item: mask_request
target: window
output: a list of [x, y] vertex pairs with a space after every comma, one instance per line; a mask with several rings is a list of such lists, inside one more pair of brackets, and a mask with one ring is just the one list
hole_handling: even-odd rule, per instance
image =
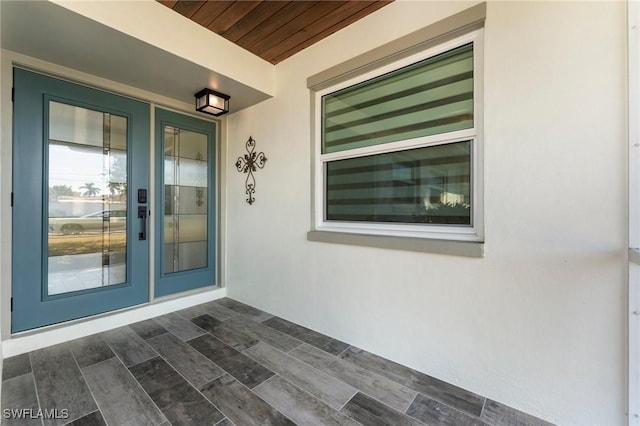
[[482, 241], [482, 172], [481, 119], [482, 89], [481, 59], [482, 55], [480, 30], [359, 77], [316, 92], [317, 133], [316, 196], [316, 230], [471, 241]]

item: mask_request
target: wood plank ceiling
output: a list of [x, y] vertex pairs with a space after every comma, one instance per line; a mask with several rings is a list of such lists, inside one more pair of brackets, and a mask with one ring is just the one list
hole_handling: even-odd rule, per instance
[[218, 34], [267, 61], [276, 64], [382, 7], [394, 0], [359, 1], [309, 1], [305, 0], [287, 1], [274, 0], [258, 1], [229, 1], [157, 0], [161, 3], [184, 16]]

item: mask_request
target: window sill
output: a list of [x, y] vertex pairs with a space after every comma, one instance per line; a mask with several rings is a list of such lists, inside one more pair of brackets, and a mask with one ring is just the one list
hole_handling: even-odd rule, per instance
[[480, 258], [484, 257], [484, 242], [440, 240], [409, 237], [372, 235], [326, 231], [311, 231], [307, 233], [307, 240], [310, 241], [363, 246], [370, 247], [431, 253], [467, 257]]

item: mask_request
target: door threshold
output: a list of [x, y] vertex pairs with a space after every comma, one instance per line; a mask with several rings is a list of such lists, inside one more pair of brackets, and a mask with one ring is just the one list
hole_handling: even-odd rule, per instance
[[226, 288], [216, 288], [182, 296], [168, 296], [150, 303], [135, 306], [40, 328], [14, 334], [9, 338], [2, 341], [2, 359], [61, 343], [109, 330], [183, 309], [200, 304], [226, 297]]

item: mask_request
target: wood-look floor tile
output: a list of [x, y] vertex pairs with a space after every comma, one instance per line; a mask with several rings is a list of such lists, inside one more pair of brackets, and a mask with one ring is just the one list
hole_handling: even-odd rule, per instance
[[67, 426], [107, 426], [99, 410], [89, 414], [66, 425]]
[[32, 373], [27, 373], [2, 381], [1, 409], [3, 425], [42, 425], [41, 419], [31, 419], [30, 416], [19, 418], [16, 416], [23, 412], [9, 411], [9, 416], [7, 416], [5, 410], [34, 410], [32, 412], [37, 412], [39, 406]]
[[196, 305], [175, 312], [182, 317], [188, 320], [195, 317], [207, 314], [206, 308], [202, 304]]
[[71, 351], [79, 365], [82, 368], [105, 360], [116, 356], [104, 340], [100, 334], [93, 335], [78, 339], [73, 341], [68, 344]]
[[484, 397], [455, 386], [412, 369], [355, 347], [351, 347], [339, 356], [344, 359], [404, 385], [412, 389], [472, 415], [480, 416], [484, 402]]
[[338, 411], [358, 390], [333, 377], [321, 372], [307, 364], [264, 343], [260, 343], [245, 351], [244, 353], [277, 374], [313, 395]]
[[210, 315], [220, 321], [225, 321], [239, 314], [223, 306], [217, 304], [213, 301], [197, 305], [178, 311], [178, 314], [187, 319], [189, 319], [203, 315]]
[[170, 333], [166, 333], [152, 338], [147, 341], [165, 360], [197, 388], [224, 374], [223, 370], [199, 352]]
[[7, 380], [31, 372], [31, 366], [29, 356], [27, 353], [4, 359], [3, 361], [2, 376], [2, 381]]
[[358, 423], [347, 417], [279, 376], [274, 376], [253, 389], [255, 393], [290, 419], [300, 425], [346, 425], [357, 426]]
[[274, 373], [256, 362], [210, 335], [206, 334], [186, 342], [193, 347], [247, 387], [252, 388], [256, 386], [273, 375]]
[[293, 323], [278, 317], [272, 317], [262, 323], [281, 332], [289, 335], [331, 354], [337, 355], [344, 351], [349, 345], [338, 340], [312, 330]]
[[194, 338], [206, 333], [190, 321], [175, 313], [171, 313], [154, 319], [155, 321], [170, 332], [182, 340], [186, 341]]
[[268, 425], [295, 425], [292, 422], [229, 375], [224, 375], [204, 386], [201, 390], [204, 395], [230, 419], [236, 424], [244, 426], [257, 425], [265, 426]]
[[256, 321], [261, 322], [270, 318], [274, 316], [273, 315], [253, 307], [229, 298], [224, 298], [213, 301], [217, 304], [247, 317]]
[[76, 362], [69, 349], [62, 345], [57, 345], [31, 352], [31, 363], [41, 409], [68, 409], [69, 419], [44, 419], [44, 425], [60, 425], [82, 417], [98, 409]]
[[435, 424], [445, 426], [472, 426], [486, 425], [479, 418], [470, 416], [464, 413], [425, 396], [419, 393], [415, 400], [407, 410], [406, 414], [421, 421], [426, 424]]
[[226, 321], [232, 318], [240, 315], [239, 313], [226, 307], [216, 303], [218, 301], [211, 301], [203, 304], [204, 310], [205, 308], [206, 313], [221, 321]]
[[505, 405], [489, 399], [487, 399], [485, 406], [480, 419], [486, 423], [495, 426], [550, 426], [552, 424], [535, 417], [512, 408]]
[[363, 425], [378, 425], [401, 426], [419, 426], [421, 423], [400, 412], [395, 410], [376, 400], [358, 392], [340, 411]]
[[213, 425], [225, 417], [192, 386], [185, 380], [168, 364], [160, 358], [155, 358], [129, 368], [131, 372], [172, 425]]
[[248, 335], [233, 327], [227, 325], [227, 323], [222, 322], [214, 318], [210, 315], [206, 314], [190, 319], [194, 324], [210, 333], [228, 345], [239, 351], [242, 351], [258, 343], [258, 340]]
[[291, 355], [312, 366], [336, 378], [373, 397], [395, 409], [404, 412], [416, 396], [416, 392], [395, 382], [352, 363], [350, 363], [307, 344], [305, 344], [289, 352]]
[[146, 340], [153, 337], [157, 336], [161, 334], [167, 333], [167, 330], [156, 322], [154, 319], [150, 319], [135, 323], [128, 325], [134, 331], [141, 337]]
[[156, 352], [151, 349], [140, 336], [129, 327], [125, 326], [102, 333], [101, 336], [109, 345], [113, 350], [122, 360], [124, 364], [128, 367], [147, 360], [157, 356]]
[[82, 371], [98, 404], [106, 423], [114, 425], [158, 425], [166, 420], [166, 419], [118, 358], [111, 359], [83, 368]]
[[244, 333], [253, 337], [254, 338], [265, 342], [276, 348], [286, 352], [287, 352], [303, 343], [301, 341], [289, 335], [280, 332], [272, 328], [255, 321], [239, 315], [230, 319], [225, 323]]

